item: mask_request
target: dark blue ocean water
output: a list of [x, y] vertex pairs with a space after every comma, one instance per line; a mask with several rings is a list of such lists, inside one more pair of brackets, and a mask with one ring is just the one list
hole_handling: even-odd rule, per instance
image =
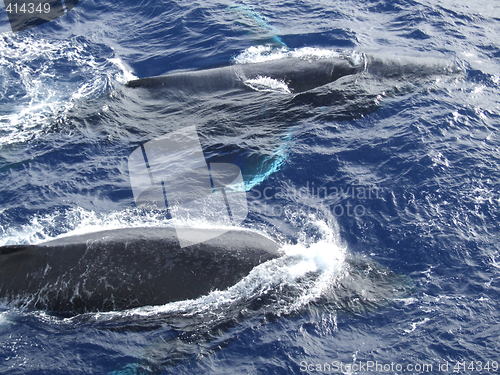
[[[250, 213], [242, 226], [263, 232], [284, 244], [280, 260], [259, 266], [236, 286], [195, 300], [125, 311], [65, 318], [0, 304], [0, 374], [259, 374], [328, 373], [328, 367], [315, 372], [316, 366], [339, 360], [348, 365], [376, 361], [381, 364], [432, 365], [432, 370], [345, 369], [329, 373], [495, 373], [494, 361], [499, 361], [499, 157], [500, 7], [493, 1], [267, 1], [82, 1], [72, 12], [54, 21], [17, 34], [0, 34], [0, 244], [36, 243], [65, 233], [134, 226], [162, 226], [170, 223], [164, 212], [136, 208], [128, 178], [127, 157], [141, 144], [183, 126], [196, 126], [207, 157], [239, 164], [245, 177]], [[331, 84], [296, 97], [279, 86], [254, 86], [254, 90], [197, 95], [180, 91], [156, 98], [123, 86], [128, 79], [163, 74], [177, 69], [194, 70], [295, 56], [309, 60], [334, 55], [363, 62], [364, 54], [377, 56], [384, 64], [385, 74], [364, 74], [340, 84]], [[439, 371], [438, 366], [449, 363], [448, 371]]]

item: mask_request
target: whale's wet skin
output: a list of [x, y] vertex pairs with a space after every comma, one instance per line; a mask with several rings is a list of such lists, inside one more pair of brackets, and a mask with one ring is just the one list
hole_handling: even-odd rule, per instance
[[[345, 1], [332, 6], [326, 2], [260, 2], [252, 8], [224, 2], [83, 0], [65, 17], [21, 34], [0, 34], [0, 263], [9, 269], [0, 273], [0, 374], [206, 374], [302, 373], [303, 363], [368, 361], [422, 363], [495, 360], [498, 355], [498, 183], [498, 53], [495, 11], [487, 2], [464, 4], [454, 1]], [[202, 207], [205, 218], [177, 223], [163, 210], [135, 204], [128, 173], [128, 158], [140, 145], [187, 126], [195, 126], [207, 163], [234, 163], [242, 170], [250, 215], [241, 225], [207, 222], [220, 214], [219, 207]], [[157, 237], [177, 224], [210, 232], [223, 228], [264, 240], [245, 245], [244, 236], [191, 253], [180, 253], [170, 235]], [[250, 258], [234, 258], [245, 249], [255, 251]], [[229, 278], [220, 281], [211, 266]], [[199, 275], [206, 283], [191, 283]]]
[[[0, 267], [1, 271], [0, 297], [18, 305], [61, 313], [72, 314], [87, 312], [121, 310], [150, 305], [162, 305], [170, 302], [197, 298], [214, 290], [223, 290], [237, 283], [256, 266], [264, 262], [279, 257], [278, 244], [254, 232], [239, 230], [228, 231], [210, 240], [184, 248], [180, 248], [174, 228], [129, 228], [120, 230], [106, 231], [58, 239], [38, 245], [20, 245], [0, 248]], [[203, 236], [208, 229], [185, 229], [193, 243], [199, 235]]]

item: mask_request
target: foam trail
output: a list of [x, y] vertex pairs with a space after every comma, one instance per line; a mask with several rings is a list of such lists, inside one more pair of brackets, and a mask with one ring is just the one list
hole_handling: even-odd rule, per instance
[[168, 226], [170, 222], [161, 210], [156, 210], [128, 209], [116, 212], [100, 214], [80, 207], [64, 211], [59, 211], [46, 215], [32, 217], [29, 223], [18, 227], [9, 226], [5, 227], [0, 223], [0, 246], [19, 244], [36, 244], [64, 236], [83, 234], [99, 231], [129, 227], [152, 226]]
[[[107, 230], [126, 228], [149, 227], [189, 226], [204, 229], [228, 230], [235, 229], [231, 222], [216, 221], [209, 215], [214, 210], [204, 209], [208, 213], [206, 218], [200, 217], [195, 219], [175, 220], [168, 218], [165, 210], [147, 208], [137, 208], [105, 213], [99, 213], [79, 207], [67, 210], [54, 212], [50, 214], [32, 217], [29, 223], [18, 227], [4, 226], [0, 223], [0, 246], [20, 244], [37, 244], [58, 238], [87, 234]], [[238, 227], [237, 229], [247, 229]]]
[[133, 69], [126, 64], [123, 60], [118, 57], [113, 57], [115, 58], [111, 58], [108, 60], [112, 63], [120, 70], [121, 74], [117, 75], [116, 78], [117, 81], [124, 84], [129, 81], [134, 80], [139, 78], [133, 74]]
[[[25, 142], [42, 135], [57, 123], [65, 120], [67, 114], [82, 98], [97, 97], [105, 93], [118, 73], [119, 66], [106, 57], [114, 52], [104, 45], [95, 45], [81, 37], [64, 40], [55, 40], [27, 35], [21, 36], [10, 33], [0, 35], [0, 104], [8, 103], [0, 108], [0, 144], [9, 144]], [[61, 65], [72, 69], [74, 73], [70, 76], [59, 76], [58, 72]], [[46, 61], [41, 65], [33, 64], [33, 61]]]

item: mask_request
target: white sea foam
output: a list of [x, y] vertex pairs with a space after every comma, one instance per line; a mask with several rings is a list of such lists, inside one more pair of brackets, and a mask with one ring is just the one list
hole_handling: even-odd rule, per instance
[[78, 207], [73, 209], [41, 216], [36, 216], [32, 217], [29, 223], [18, 227], [10, 227], [5, 228], [0, 225], [0, 245], [18, 244], [25, 243], [35, 244], [59, 237], [89, 233], [99, 231], [128, 227], [151, 226], [165, 226], [171, 224], [165, 217], [165, 213], [160, 211], [145, 211], [137, 209], [130, 209], [109, 213], [101, 214]]
[[427, 317], [420, 321], [414, 322], [411, 323], [411, 328], [407, 329], [404, 329], [404, 332], [408, 334], [416, 330], [418, 326], [423, 325], [429, 321], [431, 320]]
[[122, 60], [118, 57], [115, 57], [108, 60], [111, 62], [119, 69], [120, 73], [121, 74], [117, 74], [115, 78], [118, 82], [123, 83], [136, 79], [138, 79], [138, 77], [133, 74], [133, 69], [129, 66]]
[[257, 46], [253, 46], [248, 48], [233, 59], [236, 64], [255, 63], [274, 60], [289, 57], [301, 58], [306, 60], [324, 58], [339, 57], [341, 54], [335, 50], [322, 48], [306, 47], [295, 49], [289, 49], [285, 47], [276, 48], [276, 47], [269, 45], [261, 45]]
[[8, 318], [8, 311], [4, 311], [6, 312], [0, 312], [0, 327], [1, 329], [4, 325], [5, 326], [9, 325], [10, 322]]
[[[223, 230], [236, 229], [229, 223], [207, 221], [199, 218], [195, 220], [177, 220], [167, 219], [165, 211], [160, 210], [142, 209], [135, 208], [107, 213], [98, 213], [78, 207], [64, 211], [58, 211], [48, 215], [32, 217], [29, 223], [18, 227], [4, 227], [0, 225], [0, 246], [15, 244], [36, 244], [53, 239], [107, 230], [126, 228], [145, 227], [189, 226], [200, 228]], [[249, 230], [248, 228], [236, 227], [240, 230]]]
[[291, 93], [291, 91], [286, 83], [286, 82], [268, 77], [264, 76], [259, 76], [254, 79], [248, 79], [244, 81], [244, 84], [253, 89], [257, 91], [272, 92], [277, 92], [289, 94]]
[[42, 135], [57, 122], [64, 121], [69, 110], [82, 98], [97, 97], [106, 91], [111, 81], [121, 77], [127, 77], [127, 68], [116, 59], [108, 60], [92, 55], [92, 49], [88, 42], [82, 39], [54, 40], [27, 35], [22, 38], [13, 34], [0, 35], [0, 97], [4, 103], [9, 103], [8, 111], [0, 111], [0, 144], [8, 144], [24, 142]]

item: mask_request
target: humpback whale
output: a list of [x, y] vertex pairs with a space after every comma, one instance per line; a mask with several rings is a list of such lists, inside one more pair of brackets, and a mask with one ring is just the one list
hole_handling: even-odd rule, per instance
[[238, 88], [252, 88], [251, 81], [261, 79], [271, 79], [281, 85], [285, 84], [290, 93], [299, 94], [341, 79], [341, 78], [365, 72], [373, 76], [389, 80], [394, 79], [411, 81], [438, 74], [457, 73], [461, 71], [457, 66], [448, 62], [434, 59], [405, 57], [401, 56], [390, 58], [360, 53], [355, 57], [341, 54], [337, 56], [304, 58], [290, 56], [268, 60], [269, 61], [238, 64], [209, 69], [190, 71], [178, 71], [165, 75], [132, 80], [125, 85], [132, 88], [142, 88], [154, 90], [176, 90], [201, 93], [232, 90]]
[[[235, 284], [252, 270], [257, 265], [280, 256], [276, 242], [256, 232], [242, 229], [231, 229], [210, 240], [183, 248], [179, 245], [174, 228], [143, 227], [109, 230], [87, 234], [64, 237], [36, 245], [17, 245], [0, 247], [0, 300], [17, 306], [44, 310], [61, 315], [69, 316], [89, 312], [120, 310], [149, 305], [160, 305], [170, 302], [196, 298], [215, 290], [223, 290]], [[195, 242], [197, 237], [205, 238], [210, 229], [183, 228], [190, 233]]]
[[285, 83], [293, 93], [300, 93], [327, 84], [347, 75], [351, 75], [362, 71], [364, 67], [362, 64], [356, 64], [352, 59], [342, 58], [326, 58], [306, 59], [294, 57], [285, 58], [256, 63], [239, 64], [216, 68], [193, 71], [176, 72], [162, 76], [145, 78], [129, 81], [126, 86], [134, 88], [140, 87], [151, 89], [167, 89], [172, 88], [197, 92], [209, 92], [247, 87], [245, 81], [266, 77]]

